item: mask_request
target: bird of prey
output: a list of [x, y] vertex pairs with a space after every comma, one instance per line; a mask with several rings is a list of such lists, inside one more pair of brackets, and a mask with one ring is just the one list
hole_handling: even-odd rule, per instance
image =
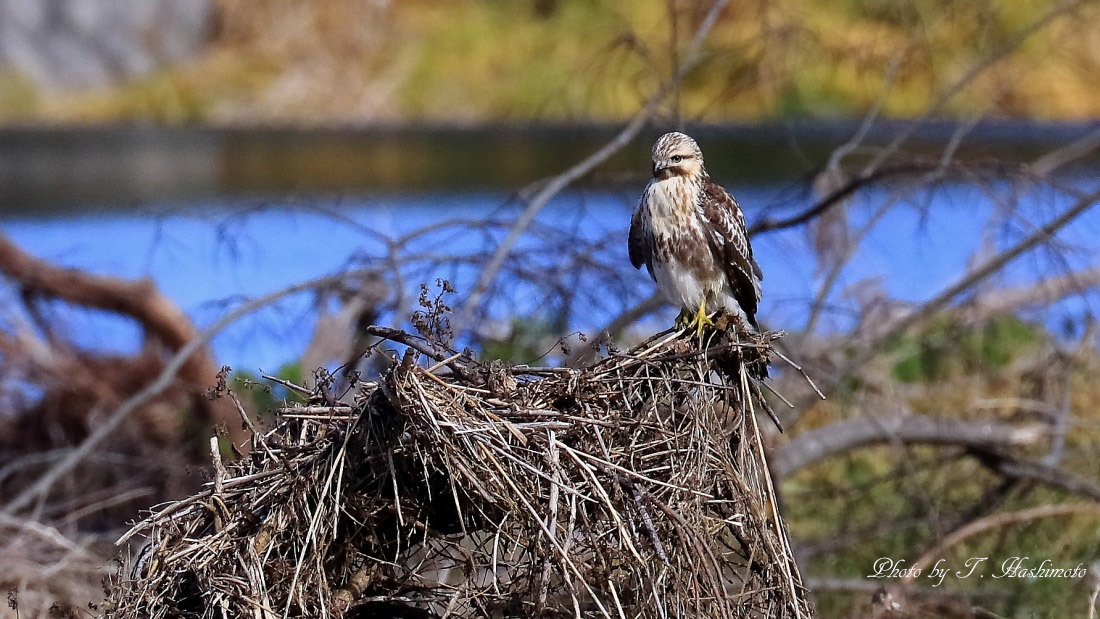
[[704, 326], [714, 324], [707, 311], [721, 310], [739, 319], [754, 330], [758, 330], [756, 314], [761, 294], [762, 271], [754, 259], [740, 206], [722, 187], [712, 181], [705, 169], [701, 150], [692, 138], [677, 131], [660, 136], [652, 150], [652, 177], [632, 215], [629, 233], [629, 257], [635, 269], [645, 265], [660, 291], [669, 302], [682, 308], [677, 324], [695, 329], [701, 339]]

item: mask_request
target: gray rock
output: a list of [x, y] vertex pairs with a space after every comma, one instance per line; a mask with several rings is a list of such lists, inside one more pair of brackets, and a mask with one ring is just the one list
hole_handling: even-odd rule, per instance
[[160, 67], [187, 59], [200, 51], [208, 39], [212, 20], [211, 0], [0, 0], [0, 70], [14, 71], [26, 76], [43, 88], [54, 89], [84, 88], [120, 82], [147, 74]]

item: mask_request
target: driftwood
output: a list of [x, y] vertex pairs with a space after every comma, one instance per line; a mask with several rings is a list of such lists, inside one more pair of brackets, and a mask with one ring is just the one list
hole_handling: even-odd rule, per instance
[[[27, 313], [38, 323], [0, 332], [0, 353], [4, 356], [6, 373], [26, 372], [46, 394], [41, 405], [21, 416], [6, 429], [7, 437], [19, 448], [50, 444], [47, 436], [68, 435], [70, 439], [79, 439], [88, 431], [89, 419], [97, 409], [112, 408], [148, 383], [165, 363], [165, 358], [195, 340], [199, 331], [188, 317], [148, 279], [128, 280], [59, 267], [30, 255], [0, 232], [0, 274], [18, 287]], [[140, 416], [144, 436], [160, 444], [173, 445], [185, 440], [185, 429], [195, 422], [178, 411], [185, 408], [192, 410], [202, 425], [230, 424], [236, 418], [231, 406], [201, 397], [218, 377], [219, 368], [209, 350], [204, 347], [185, 358], [173, 382], [174, 389], [163, 398], [163, 406], [145, 406]], [[48, 320], [38, 314], [38, 300], [58, 300], [83, 308], [103, 310], [133, 320], [147, 335], [141, 352], [131, 357], [99, 355], [84, 351], [57, 334]]]
[[813, 614], [788, 542], [766, 466], [758, 419], [763, 398], [746, 368], [764, 362], [770, 348], [767, 337], [740, 344], [733, 336], [714, 332], [704, 350], [686, 333], [663, 334], [625, 353], [614, 352], [586, 370], [480, 363], [433, 340], [400, 333], [410, 345], [381, 382], [360, 384], [355, 404], [284, 409], [275, 428], [252, 436], [249, 455], [224, 465], [216, 457], [214, 479], [190, 499], [160, 507], [119, 540], [124, 544], [139, 534], [149, 538], [131, 573], [113, 581], [106, 616], [368, 617], [373, 616], [809, 617]]

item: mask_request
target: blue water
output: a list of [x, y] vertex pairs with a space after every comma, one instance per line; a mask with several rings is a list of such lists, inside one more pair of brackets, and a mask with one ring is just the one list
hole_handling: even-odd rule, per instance
[[[424, 226], [452, 219], [504, 220], [518, 212], [517, 202], [504, 195], [466, 194], [155, 204], [142, 205], [127, 213], [59, 218], [22, 218], [0, 222], [5, 233], [30, 253], [61, 265], [124, 278], [149, 277], [200, 326], [209, 324], [238, 301], [386, 255], [379, 235], [393, 239]], [[1004, 248], [1059, 212], [1072, 200], [1048, 190], [1024, 191], [1006, 183], [983, 191], [968, 185], [947, 185], [892, 208], [872, 226], [840, 274], [817, 328], [828, 332], [850, 328], [861, 299], [877, 288], [894, 301], [915, 302], [927, 299], [956, 279], [979, 249]], [[629, 266], [624, 237], [636, 195], [573, 193], [555, 199], [538, 217], [541, 232], [525, 237], [520, 246], [526, 266], [569, 269], [567, 254], [554, 248], [557, 234], [574, 234], [597, 246], [597, 257], [617, 269], [572, 284], [580, 291], [567, 318], [569, 329], [594, 332], [620, 308], [619, 299], [642, 299], [652, 288], [647, 276]], [[304, 293], [237, 322], [212, 341], [217, 360], [235, 368], [270, 371], [300, 355], [309, 341], [318, 298]], [[764, 234], [754, 239], [755, 252], [765, 274], [761, 315], [768, 327], [797, 330], [805, 325], [809, 303], [823, 279], [805, 229]], [[1057, 271], [1096, 263], [1095, 239], [1100, 238], [1100, 215], [1091, 211], [1058, 237], [1058, 251], [1037, 253], [1016, 261], [988, 285], [1018, 285]], [[104, 313], [52, 306], [51, 322], [82, 347], [126, 353], [138, 348], [142, 336], [132, 323]], [[538, 283], [504, 279], [502, 292], [490, 307], [489, 321], [506, 330], [509, 316], [561, 317], [552, 297]], [[803, 188], [794, 185], [733, 188], [751, 223], [762, 216], [781, 217], [805, 208], [811, 199]], [[409, 244], [408, 250], [424, 254], [470, 256], [492, 251], [503, 231], [473, 232], [447, 227]], [[468, 290], [475, 271], [442, 261], [430, 271], [412, 271], [404, 275], [414, 300], [418, 284], [443, 277]], [[855, 197], [845, 210], [857, 229], [872, 219], [892, 190], [881, 188]], [[1059, 324], [1080, 320], [1099, 305], [1086, 296], [1064, 302], [1043, 319]], [[670, 308], [641, 321], [638, 330], [664, 328], [674, 315]], [[1018, 213], [1003, 209], [1002, 203], [1018, 197]], [[0, 301], [9, 306], [16, 291], [8, 289]]]

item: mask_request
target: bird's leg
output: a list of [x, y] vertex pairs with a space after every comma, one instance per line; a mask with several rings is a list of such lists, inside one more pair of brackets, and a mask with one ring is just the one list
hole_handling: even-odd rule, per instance
[[697, 312], [693, 316], [688, 324], [688, 328], [695, 328], [697, 337], [702, 341], [702, 334], [705, 326], [713, 326], [715, 322], [706, 314], [706, 298], [704, 297], [700, 302]]
[[689, 327], [692, 323], [692, 319], [693, 315], [691, 311], [685, 308], [682, 308], [677, 317], [674, 324], [677, 329], [683, 329]]

